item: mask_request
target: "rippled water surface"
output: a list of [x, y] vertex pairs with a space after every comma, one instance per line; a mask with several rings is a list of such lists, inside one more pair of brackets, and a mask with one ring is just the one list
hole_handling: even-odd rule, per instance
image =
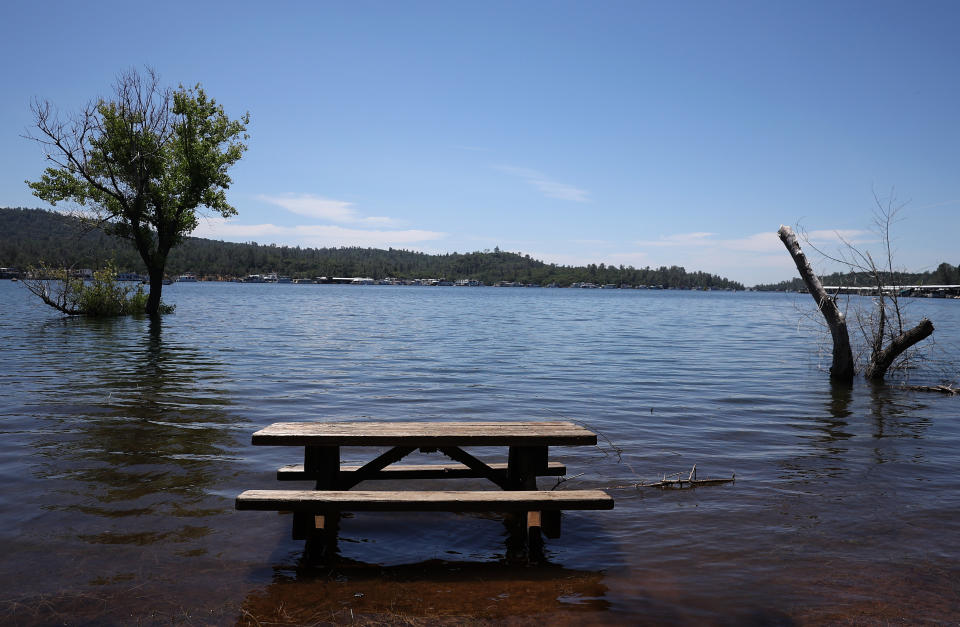
[[[832, 388], [820, 365], [814, 332], [798, 323], [810, 297], [783, 294], [216, 284], [174, 284], [163, 294], [178, 310], [161, 321], [61, 319], [11, 282], [0, 282], [0, 530], [0, 620], [21, 623], [254, 623], [499, 621], [581, 623], [714, 623], [955, 622], [960, 612], [960, 398], [857, 383], [853, 389]], [[569, 480], [557, 488], [607, 488], [617, 501], [614, 511], [564, 513], [562, 538], [547, 541], [545, 560], [530, 562], [515, 550], [499, 515], [358, 514], [342, 522], [338, 557], [320, 562], [304, 559], [302, 542], [290, 539], [290, 515], [234, 511], [233, 498], [244, 489], [276, 487], [275, 468], [299, 461], [300, 450], [250, 446], [250, 433], [276, 420], [354, 420], [574, 420], [601, 434], [601, 446], [551, 448], [551, 458], [567, 463]], [[936, 327], [933, 358], [913, 374], [913, 383], [938, 383], [958, 351], [960, 302], [916, 299], [909, 313], [931, 317]], [[737, 476], [734, 484], [680, 491], [637, 490], [634, 483], [688, 470], [696, 463], [698, 476]], [[365, 462], [373, 451], [344, 449], [344, 461]], [[477, 454], [496, 462], [506, 451], [482, 448]]]

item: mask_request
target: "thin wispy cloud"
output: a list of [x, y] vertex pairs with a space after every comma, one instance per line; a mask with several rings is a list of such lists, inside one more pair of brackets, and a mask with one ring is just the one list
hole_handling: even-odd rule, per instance
[[685, 233], [662, 236], [655, 240], [639, 240], [635, 242], [637, 246], [650, 247], [676, 247], [699, 243], [713, 235], [713, 233], [707, 232], [693, 232], [691, 233]]
[[707, 243], [715, 245], [726, 250], [743, 252], [748, 253], [777, 253], [782, 250], [786, 255], [786, 251], [777, 234], [772, 232], [760, 232], [740, 238], [733, 238], [721, 239]]
[[645, 252], [629, 252], [625, 253], [615, 253], [607, 256], [607, 264], [631, 266], [638, 268], [651, 265], [651, 256]]
[[[747, 271], [759, 282], [775, 282], [790, 277], [796, 268], [775, 231], [766, 231], [738, 237], [717, 237], [715, 233], [707, 232], [680, 233], [662, 236], [656, 239], [635, 241], [638, 252], [617, 254], [607, 257], [620, 263], [628, 263], [635, 254], [641, 259], [656, 257], [655, 265], [670, 265], [683, 260], [692, 268], [702, 268], [722, 275], [735, 277]], [[876, 242], [876, 235], [867, 230], [844, 229], [817, 229], [803, 234], [817, 248], [824, 251], [833, 251], [849, 243], [859, 247]], [[829, 271], [835, 269], [828, 261]], [[648, 255], [645, 251], [660, 251]]]
[[835, 245], [849, 243], [855, 245], [874, 243], [878, 241], [877, 234], [867, 230], [848, 229], [844, 230], [816, 230], [807, 232], [803, 234], [808, 239], [818, 245], [823, 243]]
[[[784, 247], [775, 231], [757, 233], [738, 238], [715, 238], [712, 232], [697, 232], [673, 234], [653, 240], [639, 240], [634, 242], [636, 246], [643, 248], [720, 249], [745, 252], [764, 253], [778, 252]], [[818, 230], [807, 232], [803, 235], [818, 247], [842, 245], [846, 242], [856, 245], [867, 244], [875, 241], [869, 231], [848, 229], [846, 230]]]
[[614, 245], [615, 243], [609, 240], [603, 239], [575, 239], [570, 240], [572, 243], [582, 245], [595, 246], [608, 247]]
[[297, 245], [309, 247], [326, 247], [355, 246], [379, 248], [402, 247], [417, 243], [440, 240], [447, 237], [447, 233], [435, 231], [418, 229], [391, 230], [385, 229], [365, 229], [349, 228], [337, 225], [307, 225], [281, 226], [270, 223], [256, 224], [239, 224], [217, 217], [202, 220], [192, 235], [199, 237], [245, 242], [250, 241], [281, 241], [288, 245]]
[[298, 215], [318, 219], [347, 224], [368, 224], [380, 226], [396, 225], [398, 221], [388, 217], [374, 216], [364, 217], [356, 210], [351, 202], [332, 199], [310, 194], [285, 194], [277, 196], [261, 194], [257, 196], [258, 199], [280, 207]]
[[550, 251], [542, 250], [531, 250], [527, 253], [533, 258], [549, 264], [551, 263], [563, 266], [587, 266], [590, 264], [604, 262], [604, 258], [592, 254], [572, 253], [554, 251]]
[[539, 191], [546, 197], [575, 202], [590, 202], [589, 192], [580, 188], [554, 180], [542, 173], [532, 169], [509, 166], [495, 166], [495, 169], [522, 179]]

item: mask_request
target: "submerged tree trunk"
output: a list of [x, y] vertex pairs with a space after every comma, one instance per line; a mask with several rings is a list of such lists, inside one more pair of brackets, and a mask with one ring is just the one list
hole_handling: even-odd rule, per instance
[[145, 309], [146, 315], [155, 316], [159, 315], [164, 274], [164, 268], [161, 264], [161, 267], [149, 266], [150, 289], [147, 302]]
[[817, 304], [818, 309], [824, 317], [831, 332], [833, 343], [832, 364], [830, 370], [831, 380], [843, 383], [852, 383], [854, 376], [854, 361], [845, 318], [833, 299], [825, 291], [819, 279], [812, 269], [800, 247], [795, 234], [789, 226], [781, 226], [777, 233], [793, 259], [800, 274], [809, 292]]
[[914, 328], [904, 332], [892, 340], [889, 346], [881, 350], [874, 350], [871, 356], [870, 362], [865, 371], [865, 376], [868, 380], [879, 381], [883, 380], [888, 369], [897, 357], [909, 348], [932, 334], [934, 330], [932, 322], [924, 317]]

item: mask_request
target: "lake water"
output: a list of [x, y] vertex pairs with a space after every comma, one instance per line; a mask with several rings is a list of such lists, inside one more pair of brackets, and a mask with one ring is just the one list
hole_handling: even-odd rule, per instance
[[[811, 303], [807, 295], [652, 291], [209, 284], [174, 284], [163, 292], [177, 312], [156, 324], [145, 319], [63, 320], [11, 281], [0, 284], [0, 526], [0, 621], [20, 623], [157, 623], [476, 622], [697, 624], [956, 623], [960, 610], [960, 398], [856, 382], [854, 389], [831, 388], [813, 330], [798, 322]], [[601, 446], [551, 448], [551, 458], [566, 462], [570, 479], [559, 488], [605, 488], [617, 500], [614, 511], [564, 513], [562, 538], [546, 541], [545, 560], [531, 563], [510, 547], [500, 516], [463, 514], [358, 514], [342, 522], [338, 558], [318, 563], [303, 558], [303, 542], [291, 540], [289, 514], [234, 511], [233, 498], [244, 489], [276, 487], [275, 468], [301, 459], [298, 449], [250, 446], [250, 433], [276, 420], [574, 420], [601, 434]], [[960, 301], [911, 300], [909, 315], [930, 317], [937, 327], [931, 360], [912, 373], [912, 383], [937, 384], [960, 345]], [[695, 463], [699, 477], [737, 476], [734, 484], [670, 492], [632, 486], [671, 473], [688, 472]], [[364, 461], [370, 452], [345, 448], [345, 461]], [[504, 450], [479, 450], [494, 461]]]

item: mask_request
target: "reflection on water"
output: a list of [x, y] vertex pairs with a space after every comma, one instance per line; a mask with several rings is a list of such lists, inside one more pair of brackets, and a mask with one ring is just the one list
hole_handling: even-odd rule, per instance
[[[445, 621], [737, 623], [949, 621], [960, 614], [960, 480], [955, 470], [960, 441], [957, 400], [857, 382], [852, 388], [833, 386], [817, 368], [810, 338], [797, 332], [793, 302], [785, 295], [599, 291], [177, 284], [167, 295], [178, 311], [165, 319], [62, 320], [27, 299], [14, 285], [0, 281], [0, 541], [6, 554], [0, 570], [0, 620], [7, 622], [176, 622]], [[561, 539], [548, 540], [539, 565], [517, 557], [500, 516], [373, 513], [344, 518], [336, 559], [320, 562], [305, 559], [303, 543], [290, 539], [291, 516], [267, 512], [235, 512], [232, 498], [243, 489], [276, 487], [275, 468], [299, 461], [300, 451], [249, 446], [250, 433], [273, 421], [318, 419], [539, 420], [575, 419], [602, 434], [603, 448], [557, 446], [550, 457], [568, 465], [571, 480], [559, 488], [613, 488], [696, 467], [706, 476], [738, 475], [736, 485], [665, 492], [615, 488], [616, 510], [565, 514]], [[956, 302], [922, 302], [946, 346], [960, 323]]]
[[5, 478], [17, 474], [17, 483], [27, 489], [17, 502], [4, 498], [1, 514], [20, 523], [2, 533], [9, 561], [33, 566], [24, 572], [2, 571], [5, 588], [21, 598], [21, 607], [30, 608], [29, 594], [52, 593], [82, 584], [104, 590], [138, 581], [171, 579], [175, 570], [209, 553], [219, 516], [232, 513], [232, 503], [216, 493], [239, 449], [236, 420], [228, 415], [230, 399], [202, 393], [218, 384], [223, 369], [214, 356], [192, 347], [164, 341], [164, 321], [129, 319], [109, 320], [55, 319], [28, 321], [19, 331], [35, 343], [31, 359], [22, 361], [20, 372], [27, 385], [17, 381], [18, 394], [2, 397], [7, 454], [1, 459]]
[[838, 384], [831, 382], [830, 387], [831, 398], [828, 408], [829, 414], [839, 421], [849, 418], [852, 414], [850, 407], [853, 396], [853, 387], [845, 384]]
[[890, 387], [876, 384], [869, 387], [871, 398], [871, 412], [874, 419], [874, 437], [878, 439], [885, 438], [921, 438], [925, 436], [932, 423], [928, 415], [929, 406], [923, 402], [924, 398], [920, 396], [907, 396], [895, 393]]
[[[87, 375], [87, 383], [102, 400], [95, 405], [80, 406], [71, 402], [72, 417], [42, 422], [31, 443], [37, 453], [36, 477], [47, 480], [51, 498], [48, 508], [70, 510], [107, 518], [154, 515], [178, 519], [206, 517], [223, 511], [226, 504], [205, 497], [222, 477], [224, 464], [238, 447], [233, 433], [228, 429], [224, 406], [229, 402], [199, 402], [191, 398], [190, 390], [200, 387], [199, 377], [210, 377], [217, 365], [190, 348], [163, 346], [161, 321], [144, 321], [146, 333], [141, 341], [131, 343], [129, 337], [118, 333], [117, 320], [100, 321], [81, 321], [97, 335], [97, 343], [84, 353], [83, 360], [96, 365], [93, 376]], [[204, 527], [184, 526], [179, 530], [148, 531], [132, 529], [121, 520], [122, 528], [79, 536], [94, 542], [145, 544], [160, 538], [194, 537], [206, 532]], [[47, 394], [68, 396], [74, 394], [76, 382], [71, 381], [69, 387], [52, 387]]]

